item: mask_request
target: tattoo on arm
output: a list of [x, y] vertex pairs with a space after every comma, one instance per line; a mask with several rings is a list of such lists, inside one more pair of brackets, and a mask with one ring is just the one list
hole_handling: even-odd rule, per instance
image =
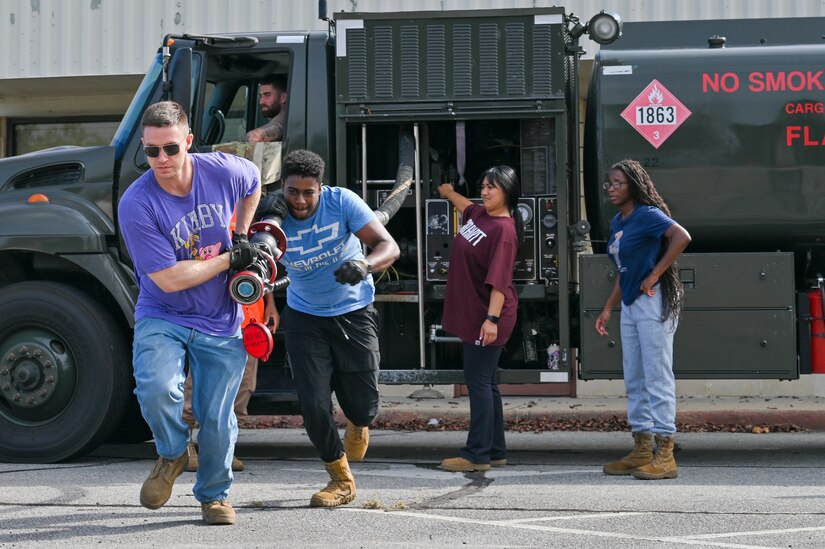
[[283, 125], [275, 119], [272, 119], [263, 126], [254, 131], [260, 132], [260, 136], [263, 141], [273, 141], [280, 140], [283, 135]]
[[252, 130], [238, 140], [244, 142], [252, 140], [256, 142], [265, 142], [280, 141], [283, 136], [283, 124], [275, 119], [272, 119], [264, 125], [258, 128]]

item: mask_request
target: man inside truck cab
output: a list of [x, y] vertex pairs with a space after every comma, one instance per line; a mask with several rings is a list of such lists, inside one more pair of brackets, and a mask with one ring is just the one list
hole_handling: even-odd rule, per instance
[[271, 75], [260, 82], [259, 89], [259, 104], [263, 116], [270, 119], [266, 124], [247, 133], [241, 140], [253, 143], [282, 141], [284, 132], [286, 117], [287, 86], [286, 77], [282, 75]]
[[[208, 524], [235, 524], [235, 512], [226, 498], [233, 479], [230, 469], [238, 430], [233, 404], [244, 370], [246, 355], [240, 331], [242, 313], [228, 291], [229, 270], [241, 271], [258, 259], [261, 253], [245, 238], [261, 194], [258, 168], [249, 160], [221, 153], [189, 154], [193, 139], [184, 109], [176, 102], [166, 101], [150, 105], [141, 119], [143, 148], [151, 168], [127, 189], [118, 206], [118, 223], [134, 265], [139, 291], [135, 312], [133, 365], [137, 396], [143, 415], [153, 434], [159, 459], [140, 491], [140, 503], [150, 509], [159, 509], [169, 500], [175, 480], [188, 462], [189, 428], [182, 418], [184, 399], [184, 365], [188, 361], [193, 379], [193, 414], [201, 427], [198, 438], [203, 452], [193, 491], [201, 506], [203, 520]], [[230, 220], [237, 206], [237, 234], [230, 234]]]

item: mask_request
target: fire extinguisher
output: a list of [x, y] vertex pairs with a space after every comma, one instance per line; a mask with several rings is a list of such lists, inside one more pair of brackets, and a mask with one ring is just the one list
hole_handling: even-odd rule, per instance
[[823, 303], [825, 303], [825, 278], [817, 277], [817, 286], [808, 293], [810, 311], [811, 327], [810, 331], [811, 339], [811, 360], [813, 373], [825, 373], [825, 315], [823, 315]]

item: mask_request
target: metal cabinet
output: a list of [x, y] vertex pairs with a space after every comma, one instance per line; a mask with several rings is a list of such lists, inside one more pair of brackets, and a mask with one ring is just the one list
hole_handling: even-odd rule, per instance
[[[795, 379], [799, 377], [796, 347], [795, 298], [792, 253], [724, 253], [720, 254], [683, 254], [678, 263], [679, 273], [685, 287], [685, 305], [674, 342], [674, 368], [677, 378], [688, 379], [738, 378], [743, 379]], [[581, 287], [580, 311], [581, 339], [579, 377], [583, 379], [609, 379], [622, 377], [619, 319], [620, 311], [616, 308], [608, 326], [609, 336], [603, 337], [596, 333], [594, 325], [614, 284], [616, 273], [615, 267], [606, 255], [589, 255], [580, 257]]]

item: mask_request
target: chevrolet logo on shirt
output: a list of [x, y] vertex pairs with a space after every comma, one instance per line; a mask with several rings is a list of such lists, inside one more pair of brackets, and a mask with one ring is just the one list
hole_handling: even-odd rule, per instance
[[[295, 252], [304, 255], [321, 250], [326, 242], [330, 241], [338, 237], [339, 231], [339, 221], [322, 228], [315, 226], [299, 231], [296, 236], [287, 238], [288, 244], [287, 252]], [[305, 249], [303, 242], [305, 238], [308, 240], [307, 244], [311, 245], [313, 240], [317, 239], [314, 246]], [[328, 233], [328, 236], [317, 236]]]

